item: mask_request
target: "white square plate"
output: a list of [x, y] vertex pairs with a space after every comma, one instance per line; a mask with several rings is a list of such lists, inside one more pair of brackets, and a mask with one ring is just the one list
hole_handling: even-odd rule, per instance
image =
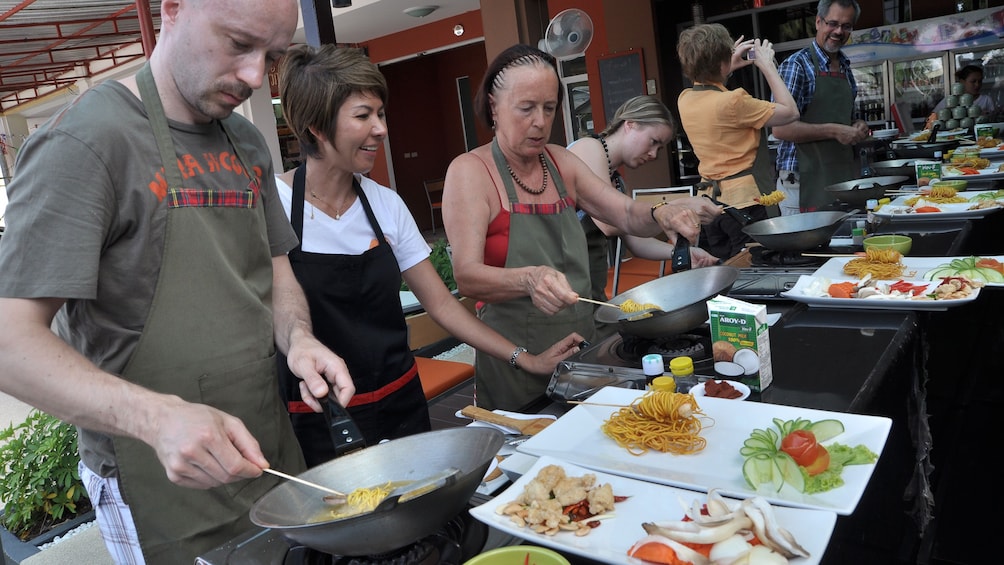
[[850, 446], [862, 444], [881, 456], [891, 425], [890, 418], [818, 410], [748, 401], [738, 402], [732, 400], [703, 397], [697, 403], [712, 422], [706, 423], [700, 435], [708, 441], [706, 447], [696, 454], [680, 455], [650, 451], [640, 456], [632, 455], [603, 433], [600, 426], [621, 406], [627, 406], [645, 391], [605, 386], [586, 401], [606, 405], [584, 404], [578, 405], [542, 431], [518, 447], [518, 451], [540, 456], [550, 456], [600, 471], [646, 481], [701, 491], [717, 487], [723, 494], [744, 498], [759, 494], [773, 504], [827, 510], [846, 516], [853, 512], [874, 470], [874, 464], [848, 466], [843, 471], [844, 486], [826, 492], [807, 495], [785, 486], [780, 492], [753, 491], [742, 476], [743, 458], [738, 451], [754, 429], [772, 426], [772, 419], [791, 420], [802, 418], [811, 420], [836, 419], [843, 423], [846, 431], [825, 444], [836, 442]]
[[[814, 283], [829, 281], [829, 283], [849, 282], [857, 282], [861, 279], [841, 275], [837, 278], [822, 277], [811, 275], [801, 275], [795, 285], [790, 290], [780, 293], [784, 297], [813, 306], [831, 308], [871, 310], [902, 310], [925, 311], [942, 311], [974, 301], [979, 296], [981, 289], [974, 289], [970, 295], [964, 298], [936, 300], [913, 300], [906, 297], [900, 298], [879, 299], [869, 298], [836, 298], [829, 296], [820, 296], [810, 290]], [[936, 285], [932, 281], [922, 280], [918, 278], [911, 279], [903, 278], [907, 282], [920, 285], [927, 284], [932, 291]]]
[[[489, 502], [470, 510], [471, 515], [487, 525], [539, 545], [610, 564], [638, 565], [644, 562], [627, 556], [627, 550], [637, 541], [646, 535], [641, 523], [653, 521], [678, 520], [684, 518], [680, 501], [689, 506], [694, 499], [704, 502], [705, 494], [590, 470], [552, 457], [541, 457], [519, 480]], [[528, 482], [537, 476], [540, 469], [551, 464], [562, 466], [568, 475], [578, 477], [590, 472], [597, 476], [597, 484], [609, 483], [617, 496], [628, 496], [627, 500], [615, 504], [615, 510], [587, 535], [579, 537], [572, 532], [559, 532], [551, 537], [514, 524], [508, 517], [497, 514], [496, 509], [518, 497]], [[807, 565], [819, 563], [830, 540], [837, 515], [828, 511], [775, 507], [774, 511], [780, 526], [790, 531], [799, 544], [809, 552], [810, 558], [798, 558], [788, 561], [793, 565]]]

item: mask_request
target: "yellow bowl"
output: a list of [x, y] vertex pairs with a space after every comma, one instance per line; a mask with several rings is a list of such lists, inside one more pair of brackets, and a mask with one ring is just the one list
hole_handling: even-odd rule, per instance
[[517, 545], [494, 549], [476, 556], [465, 562], [464, 565], [523, 565], [527, 562], [531, 565], [570, 565], [569, 561], [557, 552], [542, 547], [526, 545]]
[[966, 180], [940, 180], [935, 182], [934, 182], [929, 185], [930, 188], [939, 187], [948, 187], [953, 188], [957, 191], [964, 191], [968, 184]]
[[912, 240], [909, 236], [899, 235], [880, 235], [867, 238], [863, 241], [864, 250], [875, 249], [893, 249], [905, 256], [909, 253], [912, 245]]

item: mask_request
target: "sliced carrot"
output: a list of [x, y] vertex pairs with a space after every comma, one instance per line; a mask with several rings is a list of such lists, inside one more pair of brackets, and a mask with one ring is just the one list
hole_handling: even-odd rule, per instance
[[651, 542], [642, 545], [634, 549], [630, 556], [649, 562], [670, 565], [689, 565], [689, 563], [680, 560], [677, 556], [676, 552], [670, 547], [664, 544], [655, 542]]
[[998, 271], [1004, 274], [1004, 264], [997, 260], [992, 258], [980, 258], [976, 263], [976, 267], [986, 268], [990, 268]]
[[915, 213], [929, 213], [942, 212], [939, 208], [932, 206], [922, 206], [915, 209], [914, 210]]
[[855, 283], [849, 282], [844, 282], [840, 283], [834, 283], [829, 286], [828, 291], [829, 295], [834, 298], [852, 298], [856, 287]]

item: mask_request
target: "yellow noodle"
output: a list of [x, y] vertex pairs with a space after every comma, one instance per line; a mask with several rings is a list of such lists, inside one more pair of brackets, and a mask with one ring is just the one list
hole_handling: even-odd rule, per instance
[[625, 313], [633, 313], [651, 309], [654, 310], [662, 310], [658, 305], [651, 303], [645, 303], [643, 304], [629, 298], [622, 302], [620, 306], [621, 311]]
[[323, 519], [338, 519], [364, 513], [371, 512], [386, 498], [396, 485], [400, 485], [405, 483], [397, 483], [389, 482], [381, 486], [355, 489], [349, 493], [345, 504], [332, 508]]
[[908, 198], [904, 201], [907, 206], [915, 206], [921, 199], [927, 203], [938, 204], [962, 203], [970, 201], [967, 198], [955, 195], [949, 196], [935, 196], [933, 191], [939, 188], [943, 190], [946, 189], [955, 191], [949, 187], [935, 187], [932, 191], [931, 195], [927, 195], [915, 196]]
[[680, 455], [698, 452], [706, 446], [706, 440], [699, 435], [702, 428], [701, 421], [695, 416], [703, 414], [692, 395], [672, 392], [649, 391], [642, 397], [612, 415], [601, 427], [604, 433], [634, 455], [642, 455], [648, 450], [652, 450]]
[[843, 272], [849, 275], [860, 278], [867, 274], [873, 278], [882, 280], [902, 277], [904, 267], [901, 262], [902, 256], [898, 251], [891, 249], [867, 249], [865, 257], [852, 259], [844, 265]]
[[779, 190], [776, 190], [768, 194], [759, 197], [759, 203], [764, 206], [768, 206], [778, 204], [786, 198], [785, 194]]

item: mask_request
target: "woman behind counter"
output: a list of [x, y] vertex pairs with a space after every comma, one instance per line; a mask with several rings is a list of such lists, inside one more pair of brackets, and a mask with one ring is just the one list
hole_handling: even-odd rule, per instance
[[[675, 137], [675, 126], [669, 109], [656, 97], [641, 95], [630, 99], [620, 106], [605, 129], [598, 135], [580, 138], [568, 146], [569, 150], [583, 160], [593, 172], [602, 178], [609, 178], [611, 188], [627, 194], [625, 183], [618, 170], [622, 166], [634, 169], [656, 159], [660, 150]], [[659, 261], [672, 259], [674, 246], [655, 238], [642, 238], [624, 234], [615, 227], [592, 218], [579, 210], [579, 218], [585, 232], [589, 253], [592, 299], [603, 301], [608, 299], [606, 292], [609, 250], [608, 237], [621, 236], [626, 247], [637, 257]], [[719, 259], [694, 246], [691, 250], [692, 267], [701, 267], [716, 264]]]
[[[709, 222], [722, 211], [705, 199], [692, 198], [675, 200], [668, 205], [652, 207], [609, 189], [609, 181], [594, 174], [588, 166], [564, 147], [547, 143], [562, 94], [554, 57], [527, 45], [515, 45], [502, 52], [489, 64], [475, 98], [475, 113], [496, 132], [492, 141], [454, 159], [446, 174], [443, 210], [444, 223], [453, 248], [454, 274], [462, 294], [486, 302], [479, 309], [480, 319], [520, 346], [512, 351], [512, 361], [525, 351], [536, 352], [559, 336], [573, 330], [589, 339], [593, 336], [592, 305], [577, 300], [591, 295], [585, 236], [576, 215], [576, 205], [597, 218], [630, 234], [648, 237], [663, 229], [674, 243], [679, 236], [696, 241], [701, 222]], [[477, 352], [476, 403], [488, 409], [520, 410], [542, 398], [548, 380]]]
[[[685, 30], [679, 36], [678, 53], [684, 73], [694, 84], [693, 88], [684, 90], [678, 100], [681, 121], [700, 163], [703, 189], [701, 193], [712, 195], [724, 204], [736, 207], [755, 220], [767, 219], [767, 209], [756, 201], [761, 195], [773, 192], [775, 185], [775, 166], [768, 150], [765, 128], [795, 122], [800, 115], [795, 102], [778, 72], [771, 43], [765, 40], [732, 40], [726, 28], [720, 24], [701, 24]], [[714, 255], [725, 259], [733, 257], [752, 239], [742, 232], [743, 225], [729, 215], [724, 215], [704, 228], [700, 245]], [[755, 99], [741, 88], [730, 91], [723, 84], [732, 71], [752, 64], [762, 71], [776, 102]], [[745, 59], [746, 53], [752, 53], [752, 60]]]
[[[285, 119], [298, 139], [306, 159], [300, 167], [277, 176], [280, 198], [302, 244], [288, 254], [294, 271], [308, 298], [315, 335], [344, 359], [357, 389], [348, 409], [369, 443], [430, 430], [427, 404], [408, 341], [407, 328], [399, 297], [402, 276], [433, 320], [483, 354], [508, 362], [517, 346], [475, 318], [446, 288], [429, 259], [430, 249], [399, 195], [366, 177], [387, 134], [384, 110], [388, 94], [385, 78], [360, 50], [325, 45], [317, 49], [302, 45], [290, 49], [283, 59], [280, 75], [280, 92]], [[283, 359], [279, 360], [280, 388], [309, 467], [327, 461], [336, 455], [323, 415], [302, 409], [302, 391]], [[565, 331], [537, 355], [527, 353], [511, 358], [522, 371], [548, 376], [560, 360], [576, 351], [583, 336]]]

